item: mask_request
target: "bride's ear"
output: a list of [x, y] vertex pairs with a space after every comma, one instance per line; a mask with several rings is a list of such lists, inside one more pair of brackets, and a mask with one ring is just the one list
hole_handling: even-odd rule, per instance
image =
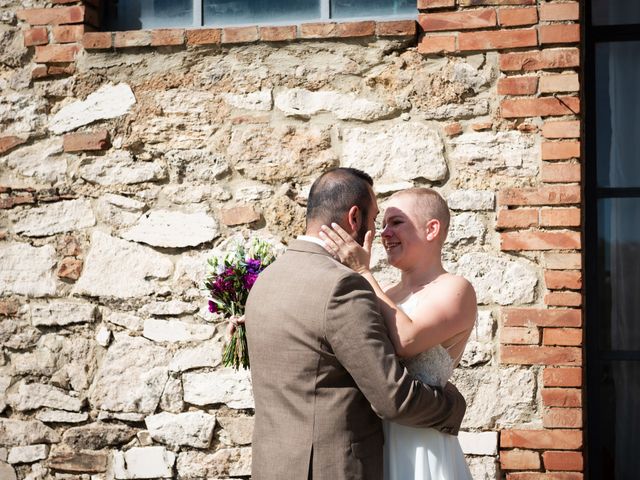
[[432, 241], [436, 240], [439, 236], [441, 228], [441, 225], [439, 219], [431, 219], [425, 224], [426, 237], [428, 241]]

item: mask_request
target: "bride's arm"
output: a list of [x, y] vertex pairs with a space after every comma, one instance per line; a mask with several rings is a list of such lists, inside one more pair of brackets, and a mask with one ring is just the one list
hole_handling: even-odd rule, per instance
[[476, 316], [476, 297], [471, 284], [461, 277], [451, 276], [431, 291], [430, 299], [417, 307], [410, 317], [384, 292], [371, 272], [369, 267], [373, 234], [367, 231], [363, 248], [337, 225], [332, 225], [333, 230], [323, 225], [320, 234], [330, 252], [337, 256], [343, 263], [362, 275], [371, 285], [379, 299], [382, 313], [392, 342], [397, 355], [403, 357], [411, 357], [439, 344], [472, 326]]

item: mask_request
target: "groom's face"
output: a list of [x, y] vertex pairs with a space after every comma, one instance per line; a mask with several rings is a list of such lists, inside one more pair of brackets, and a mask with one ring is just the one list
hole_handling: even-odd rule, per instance
[[367, 231], [371, 231], [375, 234], [375, 224], [376, 218], [379, 212], [376, 198], [373, 189], [369, 188], [370, 198], [370, 202], [365, 212], [361, 208], [361, 222], [359, 227], [355, 234], [355, 240], [361, 245], [363, 245]]

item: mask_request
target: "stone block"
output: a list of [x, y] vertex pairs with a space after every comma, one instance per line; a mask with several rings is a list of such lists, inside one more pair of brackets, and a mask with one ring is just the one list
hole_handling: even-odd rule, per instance
[[218, 223], [204, 212], [184, 213], [165, 210], [153, 210], [141, 217], [136, 224], [121, 234], [125, 239], [148, 244], [153, 246], [179, 248], [194, 246], [211, 241], [219, 235]]
[[40, 303], [34, 303], [30, 304], [30, 313], [32, 326], [59, 326], [82, 323], [92, 323], [95, 319], [97, 310], [95, 305], [88, 303], [61, 301], [56, 302]]
[[135, 447], [123, 452], [113, 452], [113, 468], [115, 479], [140, 479], [163, 478], [171, 478], [176, 457], [174, 453], [165, 449], [164, 447], [154, 446], [150, 447]]
[[34, 237], [47, 236], [59, 233], [67, 232], [90, 227], [95, 225], [96, 221], [95, 217], [93, 213], [90, 201], [86, 199], [77, 199], [57, 202], [29, 209], [12, 214], [13, 227], [14, 231], [23, 235]]
[[152, 438], [156, 441], [176, 448], [180, 446], [190, 446], [196, 448], [209, 448], [216, 423], [216, 416], [198, 411], [175, 414], [164, 412], [146, 417], [145, 421], [148, 430]]
[[21, 446], [10, 448], [7, 462], [10, 464], [33, 463], [47, 458], [49, 451], [49, 445], [43, 444], [39, 444], [37, 445]]
[[254, 404], [249, 373], [245, 371], [235, 371], [229, 367], [212, 372], [188, 372], [183, 375], [184, 401], [188, 403], [200, 406], [223, 403], [230, 408], [239, 409], [254, 408]]

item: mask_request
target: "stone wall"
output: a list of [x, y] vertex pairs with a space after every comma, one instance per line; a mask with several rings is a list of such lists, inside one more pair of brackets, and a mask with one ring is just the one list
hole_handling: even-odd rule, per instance
[[[412, 21], [237, 29], [170, 30], [119, 33], [83, 31], [93, 22], [91, 4], [0, 1], [0, 88], [0, 477], [36, 480], [47, 478], [233, 478], [249, 477], [253, 403], [248, 375], [220, 367], [224, 325], [208, 313], [201, 288], [206, 259], [238, 236], [258, 235], [285, 243], [302, 231], [305, 201], [311, 182], [321, 171], [336, 165], [360, 167], [374, 176], [382, 210], [389, 194], [411, 186], [433, 186], [445, 195], [454, 214], [445, 254], [446, 267], [474, 283], [480, 304], [477, 324], [454, 380], [470, 403], [460, 438], [476, 479], [582, 478], [582, 471], [581, 350], [580, 197], [578, 68], [578, 49], [566, 46], [576, 41], [577, 2], [420, 0], [420, 38]], [[376, 244], [376, 275], [385, 282], [396, 278]]]

